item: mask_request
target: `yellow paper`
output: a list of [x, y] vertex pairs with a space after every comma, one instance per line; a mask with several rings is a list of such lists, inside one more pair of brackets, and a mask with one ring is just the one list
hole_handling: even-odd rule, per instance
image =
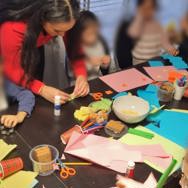
[[188, 110], [176, 109], [171, 109], [170, 111], [180, 112], [184, 113], [188, 113]]
[[[145, 145], [149, 144], [151, 145], [156, 144], [160, 144], [167, 153], [171, 155], [178, 161], [172, 173], [174, 172], [181, 166], [182, 160], [185, 154], [185, 149], [180, 146], [161, 136], [142, 126], [140, 126], [135, 129], [141, 130], [147, 132], [153, 133], [155, 136], [150, 140], [147, 139], [142, 137], [130, 134], [127, 134], [120, 139], [120, 141], [129, 145]], [[145, 163], [162, 173], [164, 173], [165, 170], [160, 168], [159, 167], [154, 165], [147, 161], [145, 161]]]
[[32, 183], [35, 179], [35, 178], [38, 174], [34, 172], [26, 171], [20, 171], [8, 177], [0, 182], [0, 188], [30, 188], [32, 184]]
[[4, 159], [11, 151], [17, 147], [17, 145], [9, 145], [6, 143], [1, 139], [0, 140], [0, 161]]

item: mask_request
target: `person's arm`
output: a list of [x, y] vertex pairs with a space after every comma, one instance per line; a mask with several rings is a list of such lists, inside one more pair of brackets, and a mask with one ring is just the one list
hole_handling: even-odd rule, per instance
[[[24, 38], [24, 31], [26, 28], [22, 25], [11, 23], [6, 23], [1, 26], [0, 32], [1, 48], [1, 54], [3, 58], [4, 70], [5, 73], [8, 78], [15, 83], [24, 87], [26, 87], [26, 81], [23, 77], [24, 75], [24, 71], [21, 66], [21, 54], [22, 46]], [[35, 94], [39, 94], [40, 90], [44, 85], [45, 84], [38, 80], [34, 80], [28, 85], [28, 89], [32, 90]], [[17, 27], [21, 30], [23, 29], [23, 32], [19, 32], [14, 28]]]
[[1, 118], [1, 123], [5, 126], [9, 128], [15, 127], [17, 125], [23, 122], [27, 116], [30, 116], [35, 104], [35, 96], [30, 91], [20, 87], [14, 84], [8, 80], [6, 80], [5, 83], [5, 87], [6, 93], [9, 97], [18, 102], [18, 111], [16, 115], [3, 115]]
[[64, 103], [68, 101], [70, 97], [68, 94], [62, 91], [55, 88], [44, 85], [44, 83], [36, 79], [32, 81], [26, 86], [26, 79], [23, 79], [24, 74], [24, 70], [21, 66], [21, 54], [22, 46], [24, 38], [24, 34], [26, 29], [24, 25], [24, 24], [8, 22], [8, 23], [3, 24], [0, 28], [1, 53], [2, 57], [3, 57], [4, 71], [7, 78], [14, 82], [16, 84], [26, 88], [26, 87], [30, 90], [34, 93], [39, 95], [51, 102], [54, 103], [54, 99], [56, 95], [62, 96], [61, 97], [62, 103]]

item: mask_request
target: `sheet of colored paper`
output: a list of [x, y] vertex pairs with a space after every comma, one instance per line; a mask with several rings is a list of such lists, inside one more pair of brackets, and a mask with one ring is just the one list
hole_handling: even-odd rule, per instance
[[161, 67], [144, 67], [145, 71], [149, 74], [152, 79], [156, 81], [166, 81], [168, 80], [169, 72], [176, 70], [173, 66], [163, 66]]
[[4, 159], [11, 151], [17, 147], [17, 145], [9, 145], [6, 143], [1, 139], [0, 140], [0, 161]]
[[154, 123], [150, 123], [147, 127], [149, 129], [172, 141], [181, 146], [185, 148], [187, 148], [188, 146], [188, 125], [187, 127], [188, 121], [188, 117], [187, 113], [171, 111], [169, 110], [166, 110], [162, 111], [153, 116], [149, 116], [149, 120], [152, 121], [156, 121], [160, 123], [160, 125], [158, 128]]
[[31, 188], [29, 187], [33, 184], [32, 183], [38, 174], [34, 172], [24, 171], [20, 171], [16, 173], [15, 174], [8, 177], [4, 180], [1, 181], [0, 188]]
[[152, 60], [154, 61], [149, 61], [149, 65], [152, 67], [155, 67], [164, 66], [163, 62], [159, 61], [156, 61]]
[[151, 84], [150, 84], [146, 87], [146, 91], [154, 92], [157, 93], [158, 91], [158, 86]]
[[176, 56], [173, 56], [169, 54], [166, 54], [162, 56], [164, 59], [168, 59], [173, 66], [177, 68], [175, 69], [187, 69], [188, 67], [187, 63], [180, 57]]
[[93, 135], [84, 135], [77, 133], [73, 133], [69, 142], [64, 152], [92, 162], [113, 170], [121, 173], [125, 173], [128, 161], [131, 160], [135, 162], [143, 162], [143, 160], [144, 156], [157, 157], [169, 157], [169, 156], [160, 145], [156, 144], [151, 146], [151, 145], [145, 145], [139, 146], [141, 145], [130, 146], [122, 143], [116, 140], [110, 139], [104, 137]]
[[100, 77], [101, 80], [108, 85], [113, 89], [118, 92], [128, 91], [129, 90], [133, 89], [149, 84], [153, 82], [153, 80], [152, 80], [148, 77], [136, 69], [135, 68], [131, 68], [133, 69], [130, 69], [116, 73], [111, 74], [106, 76]]
[[[184, 148], [165, 138], [144, 127], [142, 126], [140, 126], [136, 128], [136, 129], [148, 132], [155, 134], [155, 135], [148, 143], [148, 139], [134, 135], [130, 134], [127, 134], [120, 139], [121, 142], [126, 144], [133, 145], [137, 145], [138, 143], [141, 145], [145, 145], [160, 144], [168, 154], [172, 155], [178, 162], [172, 173], [174, 172], [181, 166], [182, 160], [185, 154], [185, 152]], [[149, 165], [155, 169], [162, 173], [167, 169], [165, 168], [161, 168], [160, 165], [156, 165], [155, 160], [154, 163], [153, 163], [149, 161], [145, 161], [145, 163]], [[164, 161], [165, 163], [165, 167], [168, 163], [169, 166], [168, 162]], [[156, 162], [161, 162], [159, 161], [158, 161]]]
[[158, 108], [160, 107], [160, 105], [157, 93], [155, 92], [143, 90], [139, 89], [138, 91], [137, 89], [137, 95], [147, 101], [148, 101], [151, 107], [152, 110], [152, 106], [154, 106]]

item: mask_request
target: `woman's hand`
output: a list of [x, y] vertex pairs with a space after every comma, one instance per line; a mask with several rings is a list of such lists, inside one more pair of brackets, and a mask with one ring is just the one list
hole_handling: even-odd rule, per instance
[[81, 76], [80, 76], [76, 79], [75, 88], [73, 94], [75, 97], [83, 97], [89, 94], [90, 90], [88, 82], [86, 78], [87, 77]]
[[41, 96], [52, 103], [54, 103], [55, 96], [60, 96], [61, 98], [61, 103], [63, 104], [67, 102], [69, 100], [70, 96], [70, 95], [62, 91], [52, 87], [48, 86], [46, 86], [46, 85], [42, 87], [40, 93]]

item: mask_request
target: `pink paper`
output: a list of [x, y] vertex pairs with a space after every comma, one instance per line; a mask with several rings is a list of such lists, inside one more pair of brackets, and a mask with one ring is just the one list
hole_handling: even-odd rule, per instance
[[167, 81], [168, 79], [169, 73], [170, 71], [174, 71], [176, 70], [175, 67], [171, 66], [163, 66], [159, 67], [144, 67], [145, 71], [150, 75], [153, 80], [158, 81]]
[[133, 89], [149, 84], [153, 82], [153, 80], [152, 80], [148, 77], [134, 68], [130, 69], [116, 73], [101, 77], [99, 78], [113, 89], [118, 92], [128, 91], [129, 90]]
[[138, 182], [132, 179], [126, 178], [122, 176], [119, 176], [118, 174], [117, 179], [118, 181], [127, 188], [156, 188], [157, 184], [157, 182], [153, 174], [151, 173], [145, 182], [143, 183]]
[[[127, 145], [120, 142], [116, 140], [114, 140], [107, 138], [94, 135], [84, 135], [74, 132], [64, 152], [84, 159], [100, 165], [113, 170], [121, 173], [125, 173], [126, 171], [128, 161], [140, 162], [144, 162], [146, 156], [151, 157], [150, 159], [152, 162], [158, 158], [162, 158], [164, 157], [165, 159], [169, 157], [160, 145], [151, 145], [133, 146]], [[152, 157], [154, 157], [154, 160], [152, 161]]]

